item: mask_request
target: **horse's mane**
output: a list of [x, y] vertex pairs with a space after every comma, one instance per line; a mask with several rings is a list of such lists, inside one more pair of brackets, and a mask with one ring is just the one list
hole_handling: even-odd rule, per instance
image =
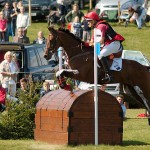
[[73, 38], [79, 42], [84, 44], [84, 43], [80, 38], [76, 36], [72, 33], [71, 34], [70, 30], [62, 28], [59, 28], [58, 30], [68, 34], [73, 37]]

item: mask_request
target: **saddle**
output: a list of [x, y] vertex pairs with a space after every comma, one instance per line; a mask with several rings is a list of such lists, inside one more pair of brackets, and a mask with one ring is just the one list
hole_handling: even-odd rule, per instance
[[120, 58], [122, 56], [122, 52], [124, 51], [119, 51], [118, 53], [114, 53], [108, 56], [108, 60], [109, 58], [110, 60], [116, 58]]
[[107, 60], [110, 68], [111, 64], [112, 65], [114, 57], [115, 58], [120, 58], [122, 56], [122, 52], [124, 51], [119, 51], [118, 53], [114, 53], [108, 56], [107, 55]]

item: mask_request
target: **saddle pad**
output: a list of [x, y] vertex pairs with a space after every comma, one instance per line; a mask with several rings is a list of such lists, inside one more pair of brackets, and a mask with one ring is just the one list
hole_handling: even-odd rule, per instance
[[122, 69], [122, 58], [114, 58], [113, 61], [112, 66], [111, 64], [110, 70], [119, 71]]

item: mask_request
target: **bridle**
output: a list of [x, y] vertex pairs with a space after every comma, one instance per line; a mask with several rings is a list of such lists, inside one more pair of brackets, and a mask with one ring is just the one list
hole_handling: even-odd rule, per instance
[[[58, 45], [60, 46], [64, 48], [65, 48], [63, 43], [61, 39], [58, 35], [58, 32], [60, 31], [56, 31], [56, 30], [52, 28], [50, 31], [53, 36], [53, 38], [50, 42], [49, 52], [50, 51], [53, 55], [57, 50], [58, 48], [56, 43], [59, 41], [60, 44]], [[87, 58], [85, 59], [88, 60], [88, 56], [86, 55], [88, 55], [93, 52], [88, 52], [84, 51], [83, 47], [85, 46], [83, 42], [81, 41], [80, 43], [75, 46], [68, 47], [72, 50], [73, 49], [80, 48], [81, 52], [80, 53], [75, 55], [76, 56], [71, 56], [73, 57], [69, 58], [69, 61], [71, 61], [79, 57], [83, 57], [83, 59]]]
[[53, 35], [53, 39], [51, 40], [50, 41], [50, 45], [49, 49], [52, 54], [56, 51], [56, 46], [58, 44], [56, 44], [58, 40], [60, 42], [60, 46], [64, 47], [63, 46], [63, 44], [58, 36], [57, 32], [56, 34], [52, 33], [51, 34]]

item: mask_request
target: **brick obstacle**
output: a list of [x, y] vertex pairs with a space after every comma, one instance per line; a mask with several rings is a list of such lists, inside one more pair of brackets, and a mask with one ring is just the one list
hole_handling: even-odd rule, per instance
[[[35, 140], [46, 142], [52, 144], [95, 144], [95, 131], [94, 118], [95, 114], [94, 109], [94, 91], [79, 90], [75, 91], [72, 95], [69, 91], [61, 90], [52, 91], [47, 94], [43, 97], [41, 99], [37, 104], [36, 109], [35, 121], [36, 127], [34, 131], [34, 136]], [[99, 113], [98, 111], [99, 119], [99, 139], [98, 144], [108, 144], [113, 145], [118, 144], [122, 144], [123, 128], [123, 113], [121, 108], [119, 104], [115, 98], [111, 95], [103, 91], [99, 91]]]

